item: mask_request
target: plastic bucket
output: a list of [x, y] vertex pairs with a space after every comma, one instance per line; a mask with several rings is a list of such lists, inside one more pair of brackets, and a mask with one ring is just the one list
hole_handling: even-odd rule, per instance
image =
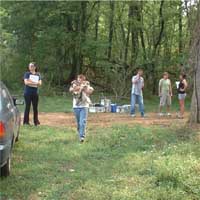
[[117, 104], [111, 104], [111, 111], [112, 113], [116, 113], [117, 111]]

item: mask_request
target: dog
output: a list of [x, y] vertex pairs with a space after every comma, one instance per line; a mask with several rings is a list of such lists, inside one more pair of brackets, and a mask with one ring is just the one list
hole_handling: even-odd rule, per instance
[[73, 92], [73, 96], [76, 100], [76, 106], [80, 106], [82, 104], [86, 104], [86, 103], [90, 104], [92, 103], [89, 97], [86, 93], [85, 91], [89, 86], [90, 88], [90, 83], [87, 81], [85, 81], [81, 83], [76, 80], [72, 81], [72, 87], [74, 88], [76, 87], [77, 89]]

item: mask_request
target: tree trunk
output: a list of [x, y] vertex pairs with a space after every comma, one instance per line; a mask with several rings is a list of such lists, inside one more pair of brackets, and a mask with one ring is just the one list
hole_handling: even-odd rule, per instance
[[128, 25], [127, 34], [125, 46], [124, 59], [124, 63], [127, 63], [128, 51], [129, 47], [129, 43], [130, 31], [131, 17], [132, 13], [131, 6], [129, 6], [128, 22]]
[[[87, 3], [86, 1], [82, 1], [80, 7], [80, 13], [77, 13], [77, 15], [73, 22], [72, 19], [70, 16], [67, 16], [67, 28], [68, 30], [76, 32], [76, 35], [78, 39], [75, 44], [74, 47], [72, 55], [72, 59], [71, 70], [68, 78], [65, 82], [70, 83], [78, 74], [82, 72], [83, 63], [82, 46], [85, 40], [86, 30], [87, 30], [86, 23], [86, 19]], [[73, 30], [73, 24], [74, 22], [75, 27]]]
[[179, 7], [179, 55], [181, 62], [180, 63], [182, 67], [183, 63], [183, 60], [182, 62], [183, 54], [182, 56], [183, 52], [183, 39], [182, 34], [183, 36], [182, 31], [182, 24], [183, 26], [182, 21], [182, 14], [183, 16], [182, 9], [182, 1], [180, 0]]
[[[97, 7], [97, 11], [95, 21], [95, 38], [94, 38], [97, 43], [98, 39], [98, 35], [99, 29], [99, 24], [100, 10], [100, 3], [98, 0], [97, 5], [98, 3]], [[94, 58], [92, 58], [92, 64], [95, 69], [96, 65], [96, 61], [97, 53], [97, 48], [93, 51], [95, 51], [94, 54]]]
[[152, 56], [152, 71], [151, 69], [153, 84], [152, 94], [155, 95], [157, 91], [157, 87], [156, 74], [156, 70], [155, 68], [156, 64], [155, 62], [157, 54], [157, 50], [161, 42], [163, 36], [164, 28], [164, 23], [163, 12], [164, 0], [162, 0], [160, 4], [159, 15], [159, 25], [160, 29], [159, 33], [157, 37], [154, 41], [154, 46]]
[[99, 21], [100, 13], [99, 15], [100, 9], [100, 2], [97, 2], [98, 6], [97, 5], [97, 10], [95, 22], [95, 41], [99, 40], [98, 39], [98, 35], [99, 25]]
[[139, 16], [138, 17], [139, 23], [141, 27], [140, 28], [140, 36], [141, 44], [143, 51], [143, 56], [145, 63], [147, 59], [146, 52], [145, 42], [143, 28], [144, 26], [143, 21], [143, 17], [142, 13], [143, 7], [143, 1], [141, 1], [140, 8]]
[[200, 2], [198, 5], [197, 19], [196, 28], [194, 29], [193, 40], [190, 55], [190, 60], [193, 62], [191, 63], [194, 67], [194, 86], [192, 100], [191, 108], [190, 123], [200, 123]]
[[113, 32], [114, 30], [114, 1], [110, 1], [110, 5], [111, 13], [110, 19], [109, 34], [109, 40], [108, 55], [108, 56], [109, 61], [111, 57], [112, 47]]
[[130, 9], [130, 14], [132, 23], [131, 24], [131, 39], [132, 43], [131, 60], [131, 66], [133, 67], [135, 64], [137, 58], [139, 46], [138, 33], [139, 31], [138, 24], [139, 8], [137, 4], [139, 3], [137, 2], [132, 2], [130, 6], [131, 6]]

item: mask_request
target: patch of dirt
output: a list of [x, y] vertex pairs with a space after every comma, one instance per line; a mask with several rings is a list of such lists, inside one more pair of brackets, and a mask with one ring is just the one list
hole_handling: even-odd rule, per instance
[[[154, 125], [167, 126], [165, 127], [170, 126], [173, 124], [182, 125], [186, 123], [188, 119], [189, 114], [187, 113], [184, 119], [177, 119], [175, 113], [173, 113], [171, 117], [160, 117], [155, 113], [148, 113], [147, 117], [142, 119], [139, 115], [134, 118], [132, 118], [129, 114], [109, 113], [89, 113], [88, 122], [88, 126], [91, 127], [110, 127], [117, 124], [132, 125], [141, 124], [145, 126]], [[58, 113], [40, 113], [39, 115], [39, 119], [41, 123], [41, 125], [46, 125], [54, 127], [76, 127], [76, 123], [75, 118], [73, 113], [64, 113], [60, 112]]]

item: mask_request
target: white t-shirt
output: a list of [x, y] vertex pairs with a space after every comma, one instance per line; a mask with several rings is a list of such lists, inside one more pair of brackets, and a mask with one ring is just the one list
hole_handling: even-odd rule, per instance
[[[132, 94], [141, 95], [142, 97], [143, 94], [142, 89], [144, 84], [144, 80], [143, 77], [140, 77], [139, 79], [138, 75], [134, 76], [133, 75], [132, 80]], [[133, 81], [134, 81], [137, 80], [136, 84], [135, 82], [134, 84]]]

